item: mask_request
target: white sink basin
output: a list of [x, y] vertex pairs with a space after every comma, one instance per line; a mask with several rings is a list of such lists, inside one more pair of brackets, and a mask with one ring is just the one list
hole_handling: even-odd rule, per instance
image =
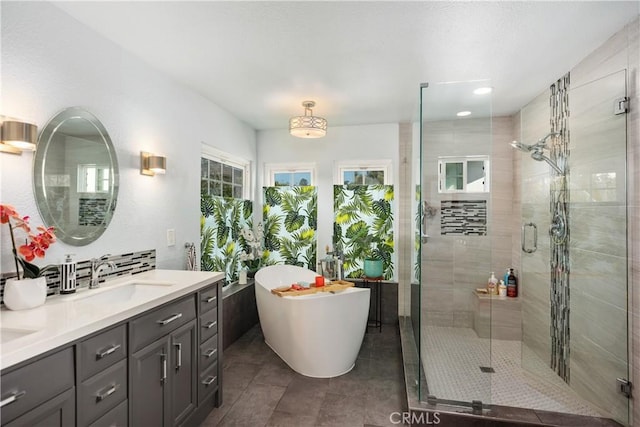
[[82, 297], [77, 298], [81, 303], [100, 304], [114, 304], [127, 302], [132, 299], [153, 297], [157, 294], [159, 290], [173, 285], [172, 283], [150, 282], [131, 282], [111, 288], [102, 288], [95, 290], [87, 290]]
[[37, 332], [33, 330], [19, 329], [11, 328], [0, 328], [0, 343], [3, 344], [18, 338]]

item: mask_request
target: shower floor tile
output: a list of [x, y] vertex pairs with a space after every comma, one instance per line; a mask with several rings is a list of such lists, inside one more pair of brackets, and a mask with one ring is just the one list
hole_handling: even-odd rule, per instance
[[[527, 369], [522, 368], [522, 345], [521, 341], [491, 340], [477, 337], [473, 329], [435, 326], [425, 326], [421, 332], [421, 338], [424, 369], [430, 394], [440, 399], [468, 402], [474, 400], [492, 404], [600, 417], [607, 416], [588, 402], [578, 396], [541, 360], [527, 350]], [[484, 372], [481, 368], [492, 367], [495, 373]]]

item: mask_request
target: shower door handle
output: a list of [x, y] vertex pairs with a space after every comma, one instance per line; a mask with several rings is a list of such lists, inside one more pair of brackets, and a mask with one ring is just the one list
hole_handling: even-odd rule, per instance
[[[530, 223], [523, 224], [521, 228], [521, 243], [522, 251], [528, 253], [534, 253], [537, 249], [537, 227], [535, 223], [529, 222]], [[533, 248], [526, 248], [526, 237], [527, 233], [526, 232], [527, 228], [533, 228]]]
[[426, 234], [427, 226], [427, 211], [429, 210], [429, 206], [427, 201], [423, 201], [422, 203], [420, 215], [421, 217], [421, 243], [427, 244], [429, 236]]

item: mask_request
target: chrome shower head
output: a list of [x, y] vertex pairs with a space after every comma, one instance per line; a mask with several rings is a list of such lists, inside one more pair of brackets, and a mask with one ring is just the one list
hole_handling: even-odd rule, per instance
[[544, 161], [550, 165], [558, 174], [564, 174], [561, 168], [552, 160], [544, 154], [544, 149], [549, 149], [546, 145], [546, 141], [550, 138], [561, 134], [557, 132], [551, 132], [542, 138], [532, 145], [528, 145], [518, 141], [512, 141], [510, 144], [512, 147], [517, 149], [526, 153], [531, 153], [532, 158], [537, 161]]
[[531, 151], [533, 147], [529, 145], [524, 144], [521, 142], [513, 140], [510, 144], [512, 147], [524, 152], [529, 152]]

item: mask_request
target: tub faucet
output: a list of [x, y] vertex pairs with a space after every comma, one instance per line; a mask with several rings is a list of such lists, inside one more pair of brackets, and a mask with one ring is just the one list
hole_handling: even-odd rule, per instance
[[89, 289], [96, 289], [100, 287], [99, 280], [100, 273], [106, 268], [108, 267], [112, 270], [115, 270], [116, 266], [113, 261], [108, 261], [104, 259], [110, 255], [106, 255], [98, 259], [95, 258], [91, 259], [90, 278]]
[[327, 251], [327, 255], [332, 257], [335, 263], [335, 275], [339, 281], [344, 279], [343, 269], [344, 257], [344, 253], [340, 250], [335, 250], [333, 251]]

